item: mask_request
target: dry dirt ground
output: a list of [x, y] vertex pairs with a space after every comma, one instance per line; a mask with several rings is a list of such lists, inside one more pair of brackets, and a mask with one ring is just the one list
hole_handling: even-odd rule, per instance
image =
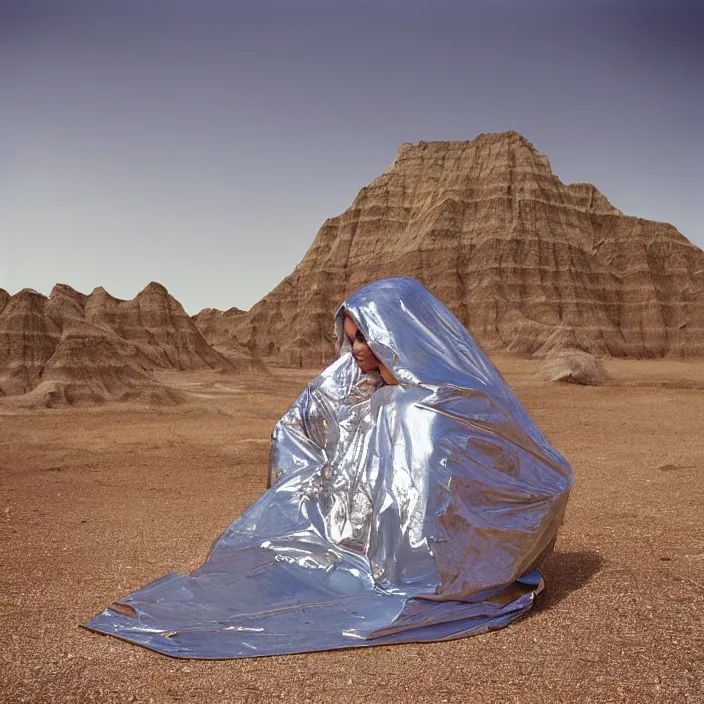
[[574, 465], [576, 481], [556, 551], [546, 566], [547, 587], [531, 615], [499, 632], [452, 642], [372, 648], [259, 659], [214, 662], [175, 660], [77, 627], [110, 602], [169, 571], [188, 571], [202, 562], [212, 541], [265, 487], [269, 431], [313, 372], [276, 371], [274, 377], [232, 377], [216, 375], [170, 375], [169, 380], [194, 393], [191, 403], [173, 408], [108, 405], [90, 409], [16, 410], [0, 401], [0, 702], [336, 702], [704, 702], [704, 363], [612, 362], [606, 365], [617, 383], [597, 388], [539, 382], [536, 363], [498, 358], [499, 367], [541, 427]]

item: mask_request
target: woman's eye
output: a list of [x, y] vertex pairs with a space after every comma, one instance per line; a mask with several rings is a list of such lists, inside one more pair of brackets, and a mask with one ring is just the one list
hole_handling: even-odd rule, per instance
[[357, 331], [355, 335], [355, 339], [356, 339], [363, 343], [367, 343], [366, 342], [364, 335], [359, 331]]

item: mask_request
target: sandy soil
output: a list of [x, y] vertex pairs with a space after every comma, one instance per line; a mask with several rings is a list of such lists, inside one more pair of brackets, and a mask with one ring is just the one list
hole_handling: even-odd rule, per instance
[[114, 404], [95, 408], [19, 411], [0, 401], [0, 700], [4, 702], [476, 702], [704, 702], [704, 363], [611, 362], [607, 366], [617, 384], [596, 388], [544, 383], [536, 378], [537, 363], [499, 358], [498, 365], [540, 426], [574, 465], [576, 482], [556, 552], [546, 566], [547, 588], [531, 615], [499, 632], [453, 642], [374, 648], [261, 659], [217, 662], [175, 660], [77, 627], [113, 600], [169, 571], [187, 571], [199, 565], [219, 532], [265, 489], [269, 431], [313, 372], [276, 372], [277, 378], [171, 374], [168, 379], [193, 393], [193, 401], [178, 408], [152, 408]]

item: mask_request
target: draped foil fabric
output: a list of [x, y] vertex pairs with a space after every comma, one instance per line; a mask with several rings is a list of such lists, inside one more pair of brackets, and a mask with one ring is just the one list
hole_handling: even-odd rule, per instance
[[[573, 481], [570, 466], [544, 437], [489, 360], [454, 315], [414, 279], [390, 277], [363, 287], [341, 304], [334, 320], [340, 357], [310, 383], [273, 430], [269, 472], [270, 488], [215, 541], [205, 564], [190, 574], [169, 574], [119, 600], [120, 612], [109, 607], [85, 625], [88, 629], [116, 636], [171, 656], [187, 658], [238, 658], [394, 643], [452, 639], [503, 627], [529, 610], [543, 585], [540, 565], [553, 546]], [[345, 314], [353, 318], [379, 360], [392, 371], [400, 385], [385, 385], [377, 373], [361, 374], [342, 331]]]

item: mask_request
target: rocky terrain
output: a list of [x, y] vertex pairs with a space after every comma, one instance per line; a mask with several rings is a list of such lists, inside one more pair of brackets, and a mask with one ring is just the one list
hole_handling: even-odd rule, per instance
[[226, 311], [221, 311], [214, 308], [208, 308], [204, 309], [192, 317], [193, 322], [207, 340], [212, 344], [222, 344], [232, 339], [233, 331], [233, 321], [246, 314], [246, 311], [233, 307]]
[[[695, 357], [704, 355], [704, 253], [670, 225], [623, 215], [592, 185], [584, 183], [563, 184], [552, 172], [548, 160], [517, 132], [481, 135], [472, 141], [402, 144], [392, 167], [359, 193], [347, 211], [325, 222], [311, 246], [294, 271], [249, 311], [203, 311], [195, 321], [211, 344], [239, 344], [282, 365], [319, 367], [334, 356], [331, 317], [338, 303], [360, 285], [386, 275], [408, 275], [417, 278], [454, 311], [484, 348], [542, 357], [552, 349], [575, 348], [600, 356], [636, 357]], [[299, 332], [291, 342], [291, 329]]]
[[27, 288], [12, 296], [0, 291], [0, 396], [21, 396], [20, 403], [40, 406], [134, 398], [170, 403], [180, 401], [184, 394], [154, 379], [153, 372], [160, 370], [198, 371], [207, 369], [225, 372], [231, 372], [250, 367], [251, 357], [246, 350], [226, 358], [208, 344], [179, 303], [160, 284], [151, 283], [132, 300], [119, 300], [100, 287], [85, 295], [63, 284], [57, 284], [48, 297]]
[[213, 348], [227, 358], [237, 363], [243, 360], [250, 360], [253, 368], [266, 369], [258, 355], [252, 355], [248, 346], [241, 343], [234, 332], [234, 322], [242, 316], [246, 315], [246, 311], [233, 307], [224, 312], [214, 308], [207, 308], [192, 317], [193, 323]]

